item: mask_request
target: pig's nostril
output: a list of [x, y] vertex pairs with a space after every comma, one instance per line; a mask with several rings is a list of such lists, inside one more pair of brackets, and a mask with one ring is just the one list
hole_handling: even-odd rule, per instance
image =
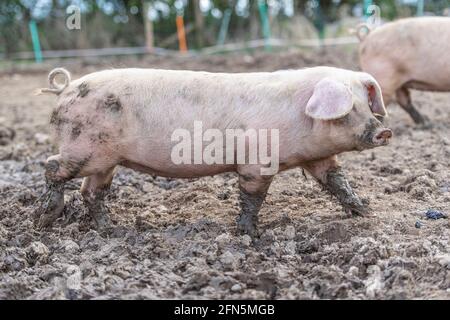
[[392, 131], [389, 129], [385, 129], [376, 135], [376, 139], [379, 140], [386, 141], [392, 137]]

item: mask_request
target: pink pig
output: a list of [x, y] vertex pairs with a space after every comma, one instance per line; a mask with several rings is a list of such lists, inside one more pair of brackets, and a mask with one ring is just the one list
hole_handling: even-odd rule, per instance
[[364, 23], [357, 28], [357, 35], [361, 42], [359, 50], [360, 63], [362, 70], [372, 75], [379, 83], [383, 93], [385, 105], [396, 100], [404, 110], [408, 112], [415, 122], [422, 125], [427, 121], [414, 107], [411, 100], [409, 89], [429, 91], [450, 91], [450, 17], [421, 17], [415, 18], [401, 19], [384, 25], [371, 31]]
[[[110, 222], [103, 199], [112, 181], [116, 166], [120, 165], [140, 171], [165, 177], [186, 178], [199, 177], [233, 171], [239, 174], [241, 212], [237, 219], [239, 230], [252, 236], [257, 235], [257, 215], [275, 173], [263, 175], [261, 169], [271, 164], [251, 164], [233, 163], [213, 164], [173, 163], [171, 155], [174, 147], [173, 132], [181, 127], [192, 133], [194, 121], [201, 121], [204, 128], [213, 128], [224, 131], [230, 128], [279, 130], [278, 171], [299, 167], [304, 168], [338, 199], [346, 211], [364, 215], [369, 209], [352, 190], [336, 160], [336, 155], [344, 151], [362, 150], [387, 144], [393, 133], [374, 116], [385, 116], [386, 112], [379, 86], [372, 76], [365, 73], [327, 67], [317, 67], [308, 69], [288, 71], [234, 74], [144, 69], [117, 69], [92, 73], [74, 81], [70, 81], [70, 75], [65, 69], [55, 69], [49, 74], [50, 88], [40, 91], [58, 94], [57, 106], [52, 114], [50, 123], [54, 127], [60, 153], [47, 158], [45, 174], [48, 188], [38, 209], [39, 226], [48, 226], [62, 213], [64, 206], [63, 196], [65, 183], [73, 178], [84, 177], [81, 192], [91, 215], [101, 230], [109, 230]], [[66, 78], [63, 85], [55, 82], [55, 77], [58, 73]]]

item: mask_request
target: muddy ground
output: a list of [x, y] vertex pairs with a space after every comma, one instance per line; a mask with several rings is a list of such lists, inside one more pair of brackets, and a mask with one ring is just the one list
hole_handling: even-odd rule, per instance
[[[218, 71], [271, 70], [319, 65], [331, 65], [357, 69], [355, 51], [330, 49], [326, 52], [293, 52], [230, 55], [198, 58], [147, 57], [142, 59], [127, 59], [50, 62], [40, 67], [23, 67], [4, 70], [0, 75], [0, 299], [110, 299], [201, 298], [356, 299], [450, 298], [450, 240], [449, 219], [427, 220], [424, 215], [428, 208], [450, 213], [450, 94], [414, 92], [413, 97], [420, 110], [433, 121], [433, 129], [418, 129], [398, 106], [391, 106], [389, 123], [394, 132], [392, 145], [374, 150], [344, 154], [340, 158], [352, 184], [359, 194], [369, 200], [375, 215], [371, 217], [348, 217], [339, 205], [309, 177], [305, 179], [298, 168], [276, 176], [260, 215], [261, 237], [257, 247], [252, 246], [248, 237], [236, 235], [235, 220], [237, 213], [237, 178], [234, 173], [192, 180], [163, 179], [121, 168], [114, 180], [108, 203], [116, 227], [110, 238], [103, 238], [93, 229], [79, 192], [81, 179], [74, 180], [67, 186], [65, 215], [49, 231], [39, 231], [33, 225], [34, 202], [44, 190], [43, 167], [46, 158], [58, 152], [50, 139], [48, 122], [55, 100], [53, 96], [32, 96], [33, 89], [47, 86], [46, 75], [53, 66], [65, 66], [77, 77], [84, 73], [109, 67], [137, 66]], [[16, 135], [11, 139], [11, 131], [5, 128], [12, 128]]]

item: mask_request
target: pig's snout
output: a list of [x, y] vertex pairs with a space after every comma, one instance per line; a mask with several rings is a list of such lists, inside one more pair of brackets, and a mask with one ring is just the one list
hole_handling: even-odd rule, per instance
[[387, 145], [389, 141], [393, 134], [391, 130], [383, 126], [379, 121], [375, 119], [371, 119], [367, 124], [366, 122], [365, 128], [362, 134], [358, 136], [359, 143], [356, 149], [361, 150], [368, 149], [380, 146]]
[[392, 136], [392, 130], [386, 128], [382, 128], [382, 129], [375, 133], [372, 140], [373, 144], [378, 145], [386, 145], [388, 144], [390, 139]]

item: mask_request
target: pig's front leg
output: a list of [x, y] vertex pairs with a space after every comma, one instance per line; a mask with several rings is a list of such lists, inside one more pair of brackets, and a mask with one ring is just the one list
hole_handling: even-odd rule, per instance
[[257, 237], [258, 233], [257, 231], [258, 215], [260, 209], [265, 198], [273, 176], [267, 176], [261, 175], [259, 169], [254, 166], [249, 166], [239, 170], [239, 181], [240, 195], [239, 197], [241, 210], [239, 215], [236, 220], [238, 229], [242, 234], [247, 234], [253, 238]]
[[344, 208], [345, 212], [350, 212], [357, 215], [365, 215], [369, 213], [369, 209], [367, 205], [363, 203], [356, 193], [352, 189], [341, 167], [337, 164], [336, 157], [331, 157], [323, 160], [315, 161], [304, 166], [329, 192], [335, 196]]

